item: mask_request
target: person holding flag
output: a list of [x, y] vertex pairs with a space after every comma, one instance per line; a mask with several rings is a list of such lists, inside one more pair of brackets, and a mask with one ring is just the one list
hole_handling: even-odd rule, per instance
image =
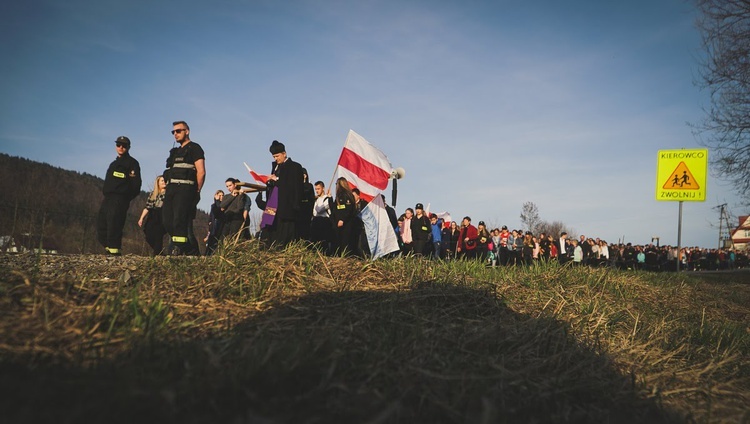
[[[303, 189], [303, 169], [301, 165], [288, 157], [284, 144], [274, 139], [269, 149], [273, 157], [272, 172], [267, 181], [268, 193], [267, 202], [271, 203], [273, 196], [273, 191], [277, 192], [277, 202], [271, 225], [266, 227], [263, 231], [270, 231], [270, 242], [280, 248], [284, 247], [295, 239], [296, 233], [296, 222], [298, 218], [301, 204]], [[267, 204], [266, 209], [271, 206]]]
[[360, 135], [350, 129], [335, 170], [339, 177], [345, 179], [351, 188], [357, 188], [360, 192], [360, 197], [368, 204], [359, 212], [364, 226], [371, 257], [373, 260], [390, 253], [399, 250], [398, 241], [394, 230], [390, 223], [385, 205], [380, 195], [382, 191], [386, 189], [394, 171], [387, 157]]
[[337, 245], [338, 253], [348, 256], [357, 254], [358, 250], [358, 239], [357, 212], [356, 201], [346, 178], [341, 177], [336, 180], [336, 196], [335, 201], [329, 197], [329, 205], [332, 215], [333, 224], [337, 239]]

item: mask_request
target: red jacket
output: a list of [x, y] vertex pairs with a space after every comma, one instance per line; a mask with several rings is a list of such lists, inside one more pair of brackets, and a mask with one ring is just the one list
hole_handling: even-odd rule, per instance
[[[476, 240], [478, 236], [478, 232], [477, 228], [470, 224], [466, 227], [462, 227], [459, 236], [458, 245], [457, 245], [460, 250], [475, 250], [477, 245]], [[469, 240], [467, 243], [465, 240], [467, 237]]]

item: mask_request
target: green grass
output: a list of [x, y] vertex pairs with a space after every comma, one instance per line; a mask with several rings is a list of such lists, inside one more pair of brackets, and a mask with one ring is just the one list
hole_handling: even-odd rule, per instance
[[323, 256], [299, 243], [280, 252], [261, 249], [255, 242], [229, 243], [211, 258], [153, 259], [130, 257], [104, 263], [92, 255], [93, 268], [59, 271], [60, 266], [42, 257], [30, 274], [23, 258], [10, 258], [0, 266], [0, 377], [8, 393], [0, 401], [9, 422], [122, 422], [147, 421], [186, 422], [616, 422], [747, 422], [750, 388], [749, 277], [741, 275], [723, 279], [684, 274], [658, 274], [540, 264], [530, 267], [488, 268], [479, 263], [431, 261], [409, 257], [370, 262]]

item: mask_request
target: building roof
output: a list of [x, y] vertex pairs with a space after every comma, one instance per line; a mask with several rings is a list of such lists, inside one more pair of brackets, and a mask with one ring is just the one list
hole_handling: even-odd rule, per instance
[[750, 238], [738, 238], [734, 236], [737, 236], [740, 230], [750, 230], [750, 214], [745, 216], [739, 216], [739, 225], [731, 232], [731, 236], [732, 240], [736, 243], [745, 243], [750, 242]]

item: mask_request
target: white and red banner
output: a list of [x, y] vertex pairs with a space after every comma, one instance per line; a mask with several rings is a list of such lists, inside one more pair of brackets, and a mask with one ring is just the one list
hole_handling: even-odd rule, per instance
[[388, 183], [391, 176], [392, 167], [386, 155], [354, 131], [350, 130], [337, 165], [337, 176], [346, 178], [352, 187], [360, 190], [361, 197], [369, 202], [387, 188]]
[[264, 184], [269, 184], [267, 183], [269, 176], [267, 175], [262, 175], [258, 174], [250, 168], [247, 164], [243, 162], [248, 171], [255, 180]]

